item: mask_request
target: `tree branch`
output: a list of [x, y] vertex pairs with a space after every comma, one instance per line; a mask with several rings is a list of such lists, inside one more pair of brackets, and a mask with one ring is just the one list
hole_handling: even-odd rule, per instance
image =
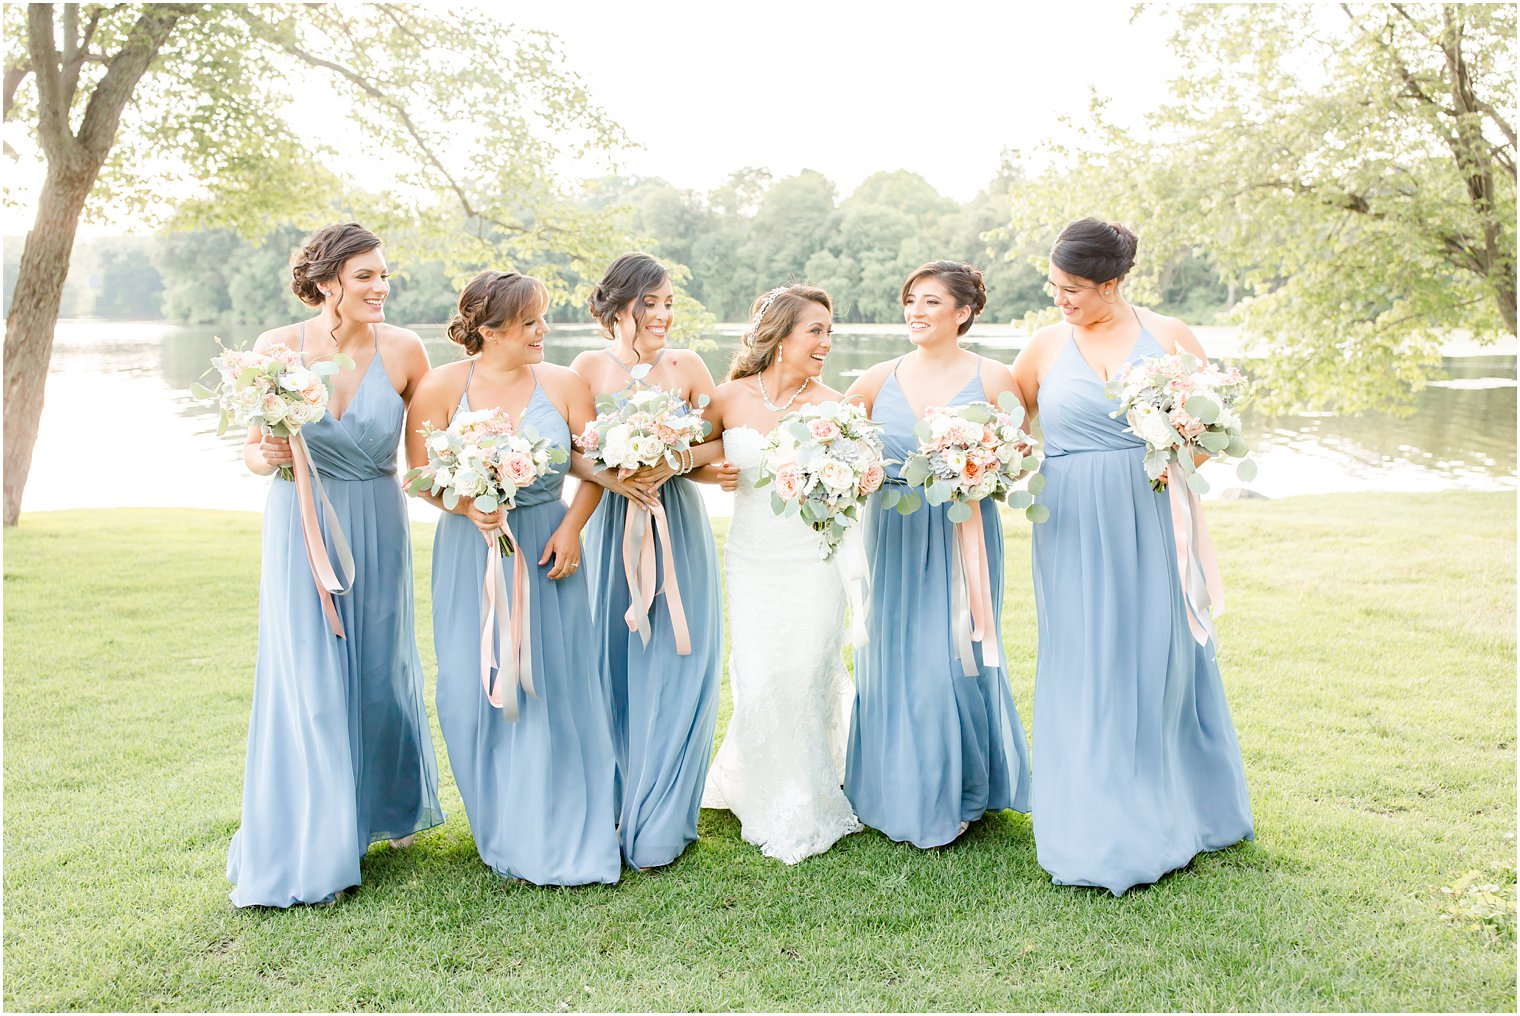
[[293, 36], [249, 13], [247, 7], [236, 7], [233, 12], [252, 28], [256, 34], [313, 67], [332, 72], [389, 109], [416, 146], [423, 158], [447, 183], [467, 216], [511, 232], [526, 233], [528, 227], [488, 216], [475, 207], [461, 183], [447, 168], [402, 104], [363, 76], [349, 68], [311, 53], [302, 48]]
[[64, 96], [59, 64], [59, 55], [54, 39], [53, 4], [33, 3], [27, 7], [27, 29], [30, 63], [37, 77], [38, 97], [38, 131], [39, 141], [50, 164], [62, 169], [71, 161], [75, 146], [75, 140], [69, 128], [67, 103]]
[[4, 72], [3, 95], [3, 119], [9, 120], [14, 104], [15, 95], [21, 84], [31, 72], [30, 63], [23, 63], [6, 67]]
[[76, 4], [67, 4], [65, 8], [64, 47], [62, 66], [64, 88], [71, 108], [76, 94], [82, 66], [87, 61], [107, 63], [104, 58], [91, 53], [89, 47], [103, 13], [99, 7], [93, 8], [88, 22], [82, 34], [76, 39], [78, 13]]
[[143, 12], [127, 33], [127, 41], [109, 60], [106, 73], [92, 90], [78, 133], [78, 142], [98, 161], [103, 162], [113, 142], [124, 109], [139, 81], [147, 71], [157, 53], [181, 19], [202, 10], [202, 4], [151, 4], [144, 7]]

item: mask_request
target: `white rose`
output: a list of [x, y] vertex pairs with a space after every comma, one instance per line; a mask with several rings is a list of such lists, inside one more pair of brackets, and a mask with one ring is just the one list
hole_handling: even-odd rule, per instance
[[946, 414], [939, 414], [932, 417], [930, 423], [931, 439], [937, 441], [947, 437], [957, 426], [960, 421], [953, 416]]
[[632, 438], [630, 444], [633, 457], [638, 463], [645, 465], [652, 465], [660, 459], [664, 449], [664, 443], [651, 435], [641, 435]]
[[958, 448], [948, 448], [941, 453], [941, 459], [944, 465], [955, 475], [959, 475], [964, 472], [967, 460], [965, 450]]
[[1158, 449], [1167, 449], [1174, 446], [1175, 438], [1165, 415], [1148, 404], [1140, 404], [1132, 408], [1128, 415], [1128, 420], [1135, 433], [1152, 447]]
[[446, 432], [438, 431], [429, 436], [426, 441], [426, 447], [431, 451], [441, 453], [447, 451], [449, 447], [449, 436]]
[[314, 422], [319, 419], [322, 412], [320, 408], [304, 402], [300, 402], [287, 405], [286, 412], [286, 420], [289, 425], [300, 427]]
[[836, 493], [841, 493], [853, 490], [856, 485], [856, 479], [853, 471], [845, 464], [839, 461], [831, 459], [823, 463], [818, 473], [818, 477], [826, 488]]
[[274, 424], [282, 422], [287, 414], [287, 406], [283, 399], [277, 394], [271, 393], [264, 396], [259, 402], [258, 411], [262, 417], [265, 424]]
[[289, 391], [301, 391], [311, 386], [316, 380], [315, 375], [305, 367], [298, 366], [289, 368], [282, 373], [279, 380], [279, 387]]
[[459, 470], [453, 477], [453, 486], [460, 495], [473, 497], [485, 493], [487, 484], [484, 474], [472, 468], [466, 467]]
[[451, 421], [450, 429], [458, 430], [477, 423], [483, 422], [489, 419], [495, 414], [496, 410], [475, 410], [457, 413]]
[[434, 474], [435, 480], [439, 486], [446, 487], [452, 484], [454, 477], [453, 471], [446, 467], [439, 467]]

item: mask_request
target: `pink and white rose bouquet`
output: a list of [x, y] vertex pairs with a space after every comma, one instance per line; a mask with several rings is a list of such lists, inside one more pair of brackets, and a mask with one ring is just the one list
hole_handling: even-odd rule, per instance
[[[340, 368], [354, 368], [354, 360], [344, 353], [307, 365], [299, 352], [283, 344], [274, 344], [265, 352], [222, 348], [222, 353], [212, 358], [211, 366], [217, 375], [217, 385], [209, 388], [197, 382], [190, 387], [196, 397], [217, 402], [221, 412], [217, 435], [225, 434], [229, 426], [258, 426], [266, 433], [286, 438], [322, 418], [326, 413], [332, 375]], [[286, 480], [294, 479], [291, 467], [280, 467], [279, 474]]]
[[849, 530], [858, 525], [861, 505], [883, 485], [886, 464], [879, 425], [870, 420], [864, 408], [854, 402], [828, 402], [804, 407], [784, 417], [761, 446], [762, 464], [756, 487], [773, 484], [771, 506], [776, 515], [799, 517], [820, 535], [820, 554], [825, 561], [831, 558]]
[[[530, 428], [516, 429], [501, 408], [458, 412], [443, 430], [426, 423], [422, 430], [428, 454], [428, 464], [411, 469], [404, 478], [408, 492], [415, 495], [426, 493], [440, 495], [446, 508], [453, 510], [463, 496], [472, 499], [475, 508], [484, 513], [514, 509], [517, 493], [567, 460], [567, 450], [540, 437]], [[498, 537], [503, 554], [513, 553], [505, 532]]]
[[1110, 415], [1116, 419], [1124, 417], [1130, 425], [1125, 429], [1146, 443], [1145, 470], [1155, 491], [1166, 489], [1169, 466], [1178, 466], [1189, 490], [1202, 495], [1209, 486], [1196, 469], [1194, 459], [1198, 454], [1241, 458], [1236, 475], [1244, 482], [1253, 480], [1257, 472], [1242, 433], [1239, 409], [1250, 395], [1249, 382], [1237, 368], [1206, 365], [1189, 353], [1147, 358], [1127, 366], [1107, 383], [1107, 395], [1120, 403]]
[[[954, 407], [931, 407], [913, 429], [921, 444], [904, 462], [902, 478], [909, 487], [924, 487], [924, 499], [932, 506], [952, 501], [948, 516], [951, 522], [960, 523], [973, 516], [968, 504], [988, 497], [1024, 511], [1030, 522], [1040, 523], [1048, 519], [1049, 509], [1032, 501], [1044, 486], [1044, 478], [1037, 473], [1039, 458], [1032, 453], [1037, 442], [1021, 428], [1025, 412], [1012, 392], [1003, 392], [996, 406], [984, 400]], [[920, 502], [912, 490], [895, 490], [891, 501], [903, 515], [913, 512]], [[1026, 490], [1015, 486], [1027, 476]]]
[[[682, 456], [709, 434], [712, 426], [682, 398], [655, 386], [648, 386], [624, 395], [602, 395], [596, 399], [597, 415], [574, 440], [575, 447], [594, 462], [597, 470], [612, 468], [633, 471], [665, 460], [672, 468], [683, 471]], [[699, 408], [707, 406], [708, 396], [699, 398]]]

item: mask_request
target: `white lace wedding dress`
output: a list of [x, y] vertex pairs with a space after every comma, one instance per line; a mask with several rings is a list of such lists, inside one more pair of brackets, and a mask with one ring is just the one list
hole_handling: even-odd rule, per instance
[[764, 854], [790, 864], [824, 851], [843, 836], [862, 828], [841, 788], [853, 690], [840, 653], [846, 632], [845, 593], [836, 564], [820, 559], [817, 538], [800, 519], [775, 516], [770, 505], [771, 488], [754, 489], [762, 435], [750, 427], [724, 431], [725, 458], [742, 468], [727, 543], [725, 571], [732, 655], [728, 667], [734, 707], [727, 731], [707, 778], [702, 806], [729, 809], [740, 819], [743, 839], [759, 846]]

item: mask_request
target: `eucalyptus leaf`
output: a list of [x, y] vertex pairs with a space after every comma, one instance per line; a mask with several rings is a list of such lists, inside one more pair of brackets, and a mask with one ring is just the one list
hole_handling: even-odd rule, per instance
[[1040, 503], [1033, 503], [1025, 509], [1025, 516], [1031, 523], [1038, 524], [1046, 523], [1050, 516], [1050, 510], [1047, 505]]
[[474, 498], [474, 506], [478, 511], [488, 514], [497, 510], [500, 505], [499, 501], [494, 495], [488, 494], [484, 494]]
[[1028, 491], [1013, 491], [1008, 494], [1006, 502], [1010, 508], [1017, 510], [1021, 510], [1028, 507], [1033, 501], [1033, 497]]
[[1209, 488], [1207, 481], [1196, 471], [1191, 473], [1187, 477], [1186, 484], [1189, 489], [1195, 493], [1201, 495], [1207, 492]]
[[460, 497], [456, 490], [449, 488], [443, 493], [443, 500], [445, 508], [452, 511], [456, 508]]
[[1250, 459], [1243, 459], [1237, 467], [1236, 474], [1239, 479], [1243, 482], [1249, 483], [1254, 481], [1257, 476], [1257, 465]]
[[957, 524], [971, 520], [973, 512], [969, 505], [961, 502], [952, 502], [948, 508], [946, 517], [952, 523]]
[[1186, 404], [1186, 411], [1207, 425], [1216, 422], [1221, 409], [1220, 405], [1212, 400], [1201, 396], [1195, 396], [1187, 399]]
[[1198, 440], [1199, 445], [1210, 452], [1216, 454], [1224, 451], [1229, 447], [1230, 439], [1227, 434], [1219, 432], [1206, 432], [1201, 434]]
[[1035, 473], [1029, 476], [1027, 486], [1029, 493], [1036, 496], [1043, 492], [1047, 483], [1047, 479], [1042, 473]]
[[216, 392], [203, 386], [198, 382], [193, 382], [190, 386], [190, 392], [195, 398], [203, 400], [215, 399], [217, 396]]
[[904, 491], [896, 506], [896, 510], [903, 516], [909, 515], [916, 511], [921, 505], [921, 500], [919, 496], [911, 491]]

